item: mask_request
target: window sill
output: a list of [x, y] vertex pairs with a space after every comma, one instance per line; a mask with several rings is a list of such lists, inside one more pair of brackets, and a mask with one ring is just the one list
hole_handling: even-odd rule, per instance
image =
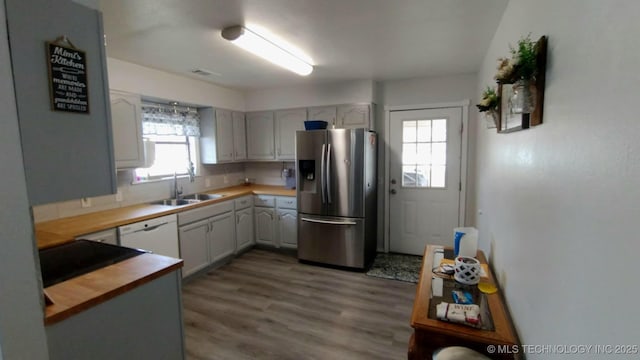
[[[161, 182], [166, 181], [172, 181], [174, 178], [174, 176], [165, 176], [167, 177], [162, 177], [146, 179], [133, 180], [130, 185], [137, 185], [144, 184]], [[180, 175], [177, 175], [177, 179], [180, 179], [189, 178], [189, 174], [184, 174]], [[199, 177], [196, 174], [195, 178]]]

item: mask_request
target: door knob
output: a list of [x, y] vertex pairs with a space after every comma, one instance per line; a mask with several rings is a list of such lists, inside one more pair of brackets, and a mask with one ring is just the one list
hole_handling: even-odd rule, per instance
[[396, 184], [396, 180], [395, 179], [391, 179], [391, 184]]
[[398, 192], [394, 189], [391, 189], [390, 192], [391, 194], [395, 194]]

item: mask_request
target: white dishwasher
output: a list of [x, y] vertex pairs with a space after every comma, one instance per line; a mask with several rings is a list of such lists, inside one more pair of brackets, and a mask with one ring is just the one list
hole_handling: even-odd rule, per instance
[[177, 258], [180, 257], [179, 250], [177, 226], [177, 214], [173, 214], [135, 223], [119, 227], [118, 231], [120, 239], [120, 245], [127, 247], [146, 250], [156, 254]]

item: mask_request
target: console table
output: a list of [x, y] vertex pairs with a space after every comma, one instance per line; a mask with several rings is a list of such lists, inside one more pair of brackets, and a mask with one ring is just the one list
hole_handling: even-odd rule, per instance
[[[435, 275], [432, 270], [440, 265], [433, 262], [434, 252], [443, 246], [427, 245], [424, 256], [419, 281], [416, 292], [411, 319], [411, 325], [414, 330], [409, 343], [408, 356], [409, 360], [416, 360], [431, 359], [432, 352], [439, 348], [449, 346], [464, 346], [475, 350], [493, 359], [517, 359], [521, 358], [520, 354], [506, 353], [499, 354], [497, 350], [492, 352], [487, 350], [489, 345], [510, 347], [519, 343], [500, 290], [493, 294], [485, 294], [492, 320], [494, 330], [483, 330], [430, 318], [429, 313], [430, 302], [432, 298], [432, 281]], [[488, 277], [482, 279], [497, 286], [493, 275], [487, 265]], [[483, 252], [478, 250], [476, 258], [483, 264], [487, 263]]]

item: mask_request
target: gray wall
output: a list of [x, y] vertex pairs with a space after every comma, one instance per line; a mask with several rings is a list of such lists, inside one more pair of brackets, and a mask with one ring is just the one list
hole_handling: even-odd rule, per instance
[[[543, 124], [528, 130], [509, 134], [496, 134], [495, 130], [477, 129], [477, 209], [483, 212], [477, 216], [481, 248], [492, 253], [490, 257], [502, 285], [522, 342], [526, 344], [637, 344], [640, 338], [639, 311], [634, 300], [640, 297], [637, 266], [640, 249], [638, 238], [640, 158], [640, 125], [637, 106], [640, 89], [638, 40], [640, 4], [637, 0], [510, 0], [484, 60], [476, 89], [478, 94], [488, 85], [493, 83], [497, 58], [509, 54], [509, 45], [530, 33], [533, 39], [547, 34], [549, 43]], [[609, 358], [605, 354], [562, 355], [562, 359]], [[530, 354], [529, 359], [561, 357], [549, 354]], [[619, 358], [638, 358], [637, 353]]]
[[[4, 169], [0, 189], [0, 279], [0, 358], [9, 359], [48, 359], [40, 290], [39, 277], [37, 273], [33, 229], [28, 203], [19, 132], [13, 85], [12, 81], [1, 81], [0, 89], [0, 168]], [[11, 79], [12, 75], [9, 57], [6, 27], [0, 25], [0, 79]], [[5, 24], [5, 8], [4, 0], [0, 1], [0, 23]]]

